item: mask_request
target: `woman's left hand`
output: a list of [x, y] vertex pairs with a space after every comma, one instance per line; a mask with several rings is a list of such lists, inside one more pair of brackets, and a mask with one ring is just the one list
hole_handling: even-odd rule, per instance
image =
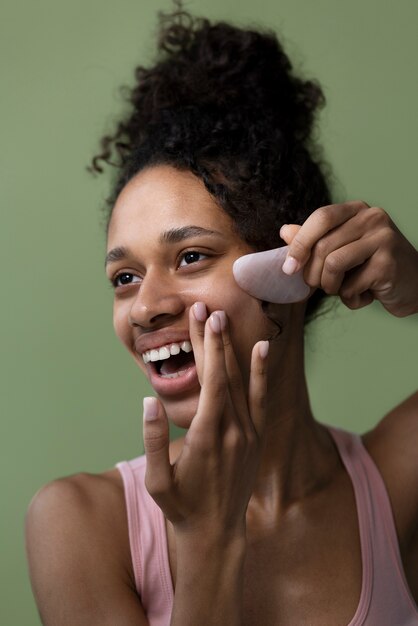
[[403, 317], [418, 312], [418, 252], [399, 230], [383, 209], [369, 206], [360, 200], [321, 207], [313, 212], [302, 226], [287, 224], [282, 227], [280, 234], [289, 246], [288, 255], [282, 270], [290, 275], [302, 268], [305, 281], [313, 288], [322, 288], [326, 293], [338, 295], [346, 306], [352, 309], [361, 308], [378, 299], [392, 315]]

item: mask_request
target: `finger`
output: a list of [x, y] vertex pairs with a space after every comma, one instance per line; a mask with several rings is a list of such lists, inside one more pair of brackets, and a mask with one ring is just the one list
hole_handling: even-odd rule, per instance
[[238, 420], [244, 430], [248, 432], [248, 429], [252, 427], [248, 409], [247, 394], [242, 375], [235, 353], [230, 334], [228, 321], [224, 311], [218, 311], [218, 315], [222, 316], [223, 320], [222, 325], [222, 337], [225, 354], [225, 361], [227, 378], [228, 390], [230, 402], [230, 413], [235, 417], [235, 421]]
[[171, 484], [171, 467], [169, 457], [169, 431], [168, 420], [164, 408], [157, 398], [153, 397], [145, 397], [143, 403], [143, 434], [145, 453], [147, 462], [146, 467], [145, 484], [151, 496], [155, 499], [162, 494], [167, 492], [170, 488]]
[[360, 202], [348, 202], [343, 204], [335, 204], [321, 207], [314, 211], [307, 219], [291, 241], [287, 257], [283, 266], [283, 271], [288, 274], [293, 274], [302, 268], [309, 259], [313, 247], [318, 240], [331, 230], [342, 224], [358, 213], [359, 211], [367, 208], [367, 204]]
[[281, 227], [280, 232], [280, 237], [284, 240], [287, 245], [289, 245], [301, 227], [300, 225], [292, 224], [285, 224]]
[[219, 424], [224, 412], [227, 393], [227, 379], [225, 358], [222, 334], [224, 318], [215, 311], [210, 315], [205, 324], [203, 348], [203, 376], [197, 412], [188, 431], [195, 432], [200, 431], [209, 436], [213, 436], [219, 433]]
[[364, 226], [362, 220], [356, 220], [355, 216], [349, 220], [343, 225], [334, 229], [319, 239], [312, 249], [311, 255], [304, 268], [303, 275], [305, 282], [312, 287], [319, 287], [321, 283], [321, 278], [326, 258], [333, 252], [351, 243], [360, 239], [364, 234]]
[[199, 381], [201, 386], [203, 379], [203, 361], [205, 324], [207, 317], [207, 310], [206, 305], [202, 302], [197, 302], [190, 308], [189, 315], [190, 340], [192, 344], [194, 357]]
[[251, 362], [251, 372], [250, 376], [248, 401], [250, 413], [253, 424], [259, 438], [261, 438], [264, 431], [266, 416], [267, 373], [267, 368], [269, 345], [269, 341], [260, 341], [253, 347]]
[[[322, 289], [328, 294], [338, 294], [347, 272], [367, 262], [377, 250], [379, 246], [378, 240], [372, 237], [368, 237], [351, 243], [329, 254], [325, 260], [320, 284]], [[362, 291], [368, 289], [368, 284]], [[370, 276], [369, 281], [373, 280]]]
[[373, 302], [374, 298], [371, 292], [365, 290], [365, 292], [358, 294], [348, 298], [341, 296], [341, 299], [345, 306], [351, 309], [358, 309], [367, 306]]
[[[362, 303], [366, 302], [367, 298], [365, 294], [369, 293], [372, 298], [369, 303], [375, 299], [379, 299], [379, 293], [376, 289], [376, 285], [382, 281], [382, 268], [374, 262], [375, 255], [359, 267], [351, 271], [345, 278], [339, 290], [338, 294], [343, 302], [349, 306], [350, 302], [354, 304], [358, 301]], [[359, 296], [362, 296], [360, 300], [357, 300]], [[350, 307], [351, 308], [360, 308], [358, 307]]]

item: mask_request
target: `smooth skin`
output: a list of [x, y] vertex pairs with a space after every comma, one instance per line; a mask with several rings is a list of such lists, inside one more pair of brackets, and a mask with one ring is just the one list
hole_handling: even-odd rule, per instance
[[[182, 393], [145, 400], [144, 439], [147, 462], [146, 485], [166, 516], [169, 556], [175, 595], [171, 626], [223, 625], [342, 626], [350, 622], [359, 601], [362, 573], [357, 515], [352, 486], [327, 430], [312, 417], [303, 369], [303, 304], [271, 306], [266, 316], [259, 302], [238, 288], [232, 276], [232, 261], [251, 250], [238, 236], [230, 219], [214, 202], [199, 179], [169, 166], [156, 166], [143, 171], [130, 181], [117, 199], [109, 230], [108, 249], [129, 248], [130, 254], [109, 263], [106, 274], [115, 283], [114, 322], [116, 333], [147, 377], [150, 371], [135, 348], [146, 339], [169, 332], [189, 332], [197, 368], [196, 383]], [[134, 584], [122, 482], [117, 469], [96, 476], [81, 474], [55, 481], [42, 489], [32, 501], [27, 518], [27, 545], [32, 585], [45, 626], [90, 625], [144, 626], [148, 624]], [[346, 203], [316, 210], [302, 227], [287, 225], [280, 234], [291, 246], [289, 254], [304, 266], [309, 285], [337, 292], [349, 307], [365, 306], [368, 291], [395, 316], [418, 312], [418, 254], [381, 209], [371, 209], [362, 203]], [[418, 392], [389, 413], [363, 440], [383, 476], [391, 500], [405, 572], [413, 597], [418, 601], [418, 396]], [[192, 225], [219, 233], [195, 235], [175, 242], [160, 240], [163, 231]], [[168, 443], [168, 420], [187, 428], [187, 437]], [[117, 277], [124, 273], [131, 277], [124, 285]], [[382, 282], [380, 275], [389, 272], [391, 278]]]

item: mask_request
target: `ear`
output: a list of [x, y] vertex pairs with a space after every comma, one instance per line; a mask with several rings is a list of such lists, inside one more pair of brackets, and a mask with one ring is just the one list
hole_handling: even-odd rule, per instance
[[272, 325], [272, 339], [276, 338], [291, 327], [296, 330], [299, 326], [303, 330], [306, 307], [308, 298], [302, 302], [286, 304], [277, 304], [264, 301], [259, 301], [263, 312]]

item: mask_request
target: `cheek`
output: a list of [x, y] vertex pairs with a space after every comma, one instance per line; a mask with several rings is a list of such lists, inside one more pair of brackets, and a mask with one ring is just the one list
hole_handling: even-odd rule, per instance
[[252, 297], [242, 292], [236, 292], [232, 289], [223, 303], [223, 304], [229, 320], [232, 340], [234, 346], [237, 352], [237, 356], [245, 362], [250, 358], [251, 351], [255, 343], [259, 340], [267, 338], [269, 334], [269, 322], [262, 310], [260, 302]]

